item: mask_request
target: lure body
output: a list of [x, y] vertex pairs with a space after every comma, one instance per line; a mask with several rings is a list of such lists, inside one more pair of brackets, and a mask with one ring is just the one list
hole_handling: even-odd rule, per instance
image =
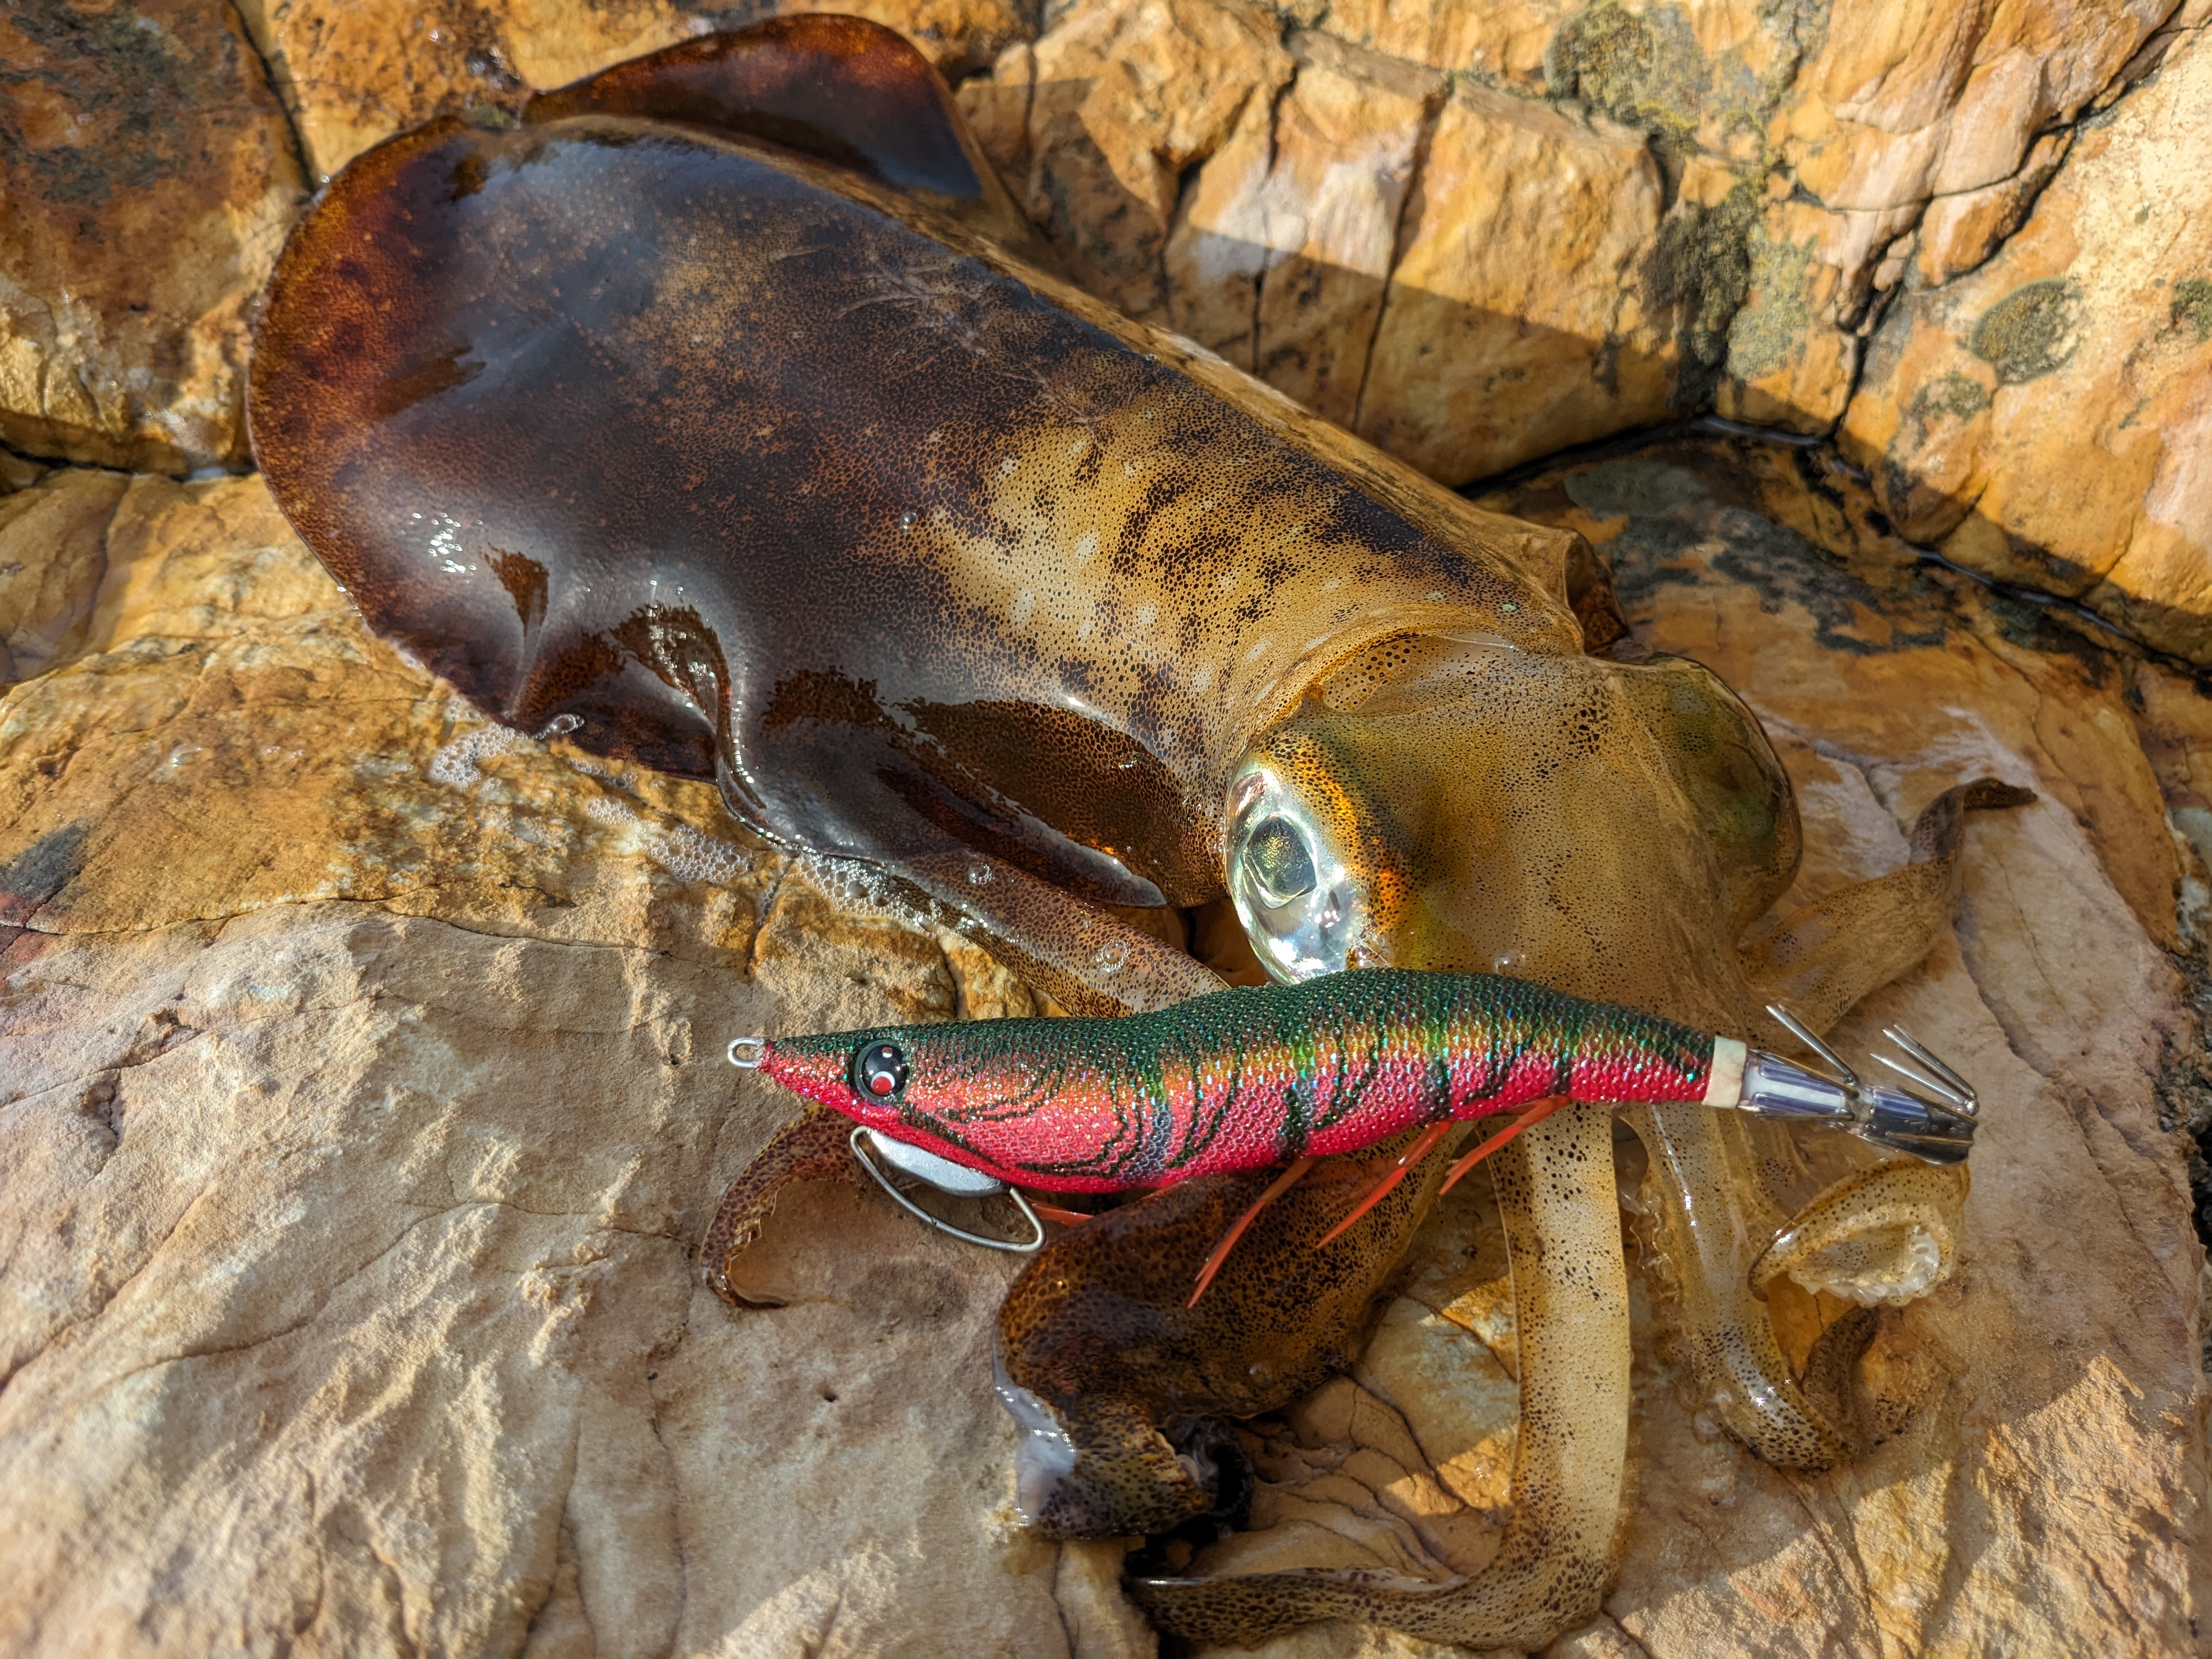
[[1559, 1095], [1591, 1104], [1688, 1100], [1735, 1105], [1743, 1045], [1662, 1019], [1497, 975], [1375, 969], [1200, 997], [1149, 1014], [1115, 1018], [1036, 1018], [887, 1028], [769, 1042], [759, 1063], [778, 1082], [882, 1133], [1018, 1184], [1049, 1191], [1100, 1192], [1148, 1188], [1366, 1149], [1409, 1127], [1498, 1114]]

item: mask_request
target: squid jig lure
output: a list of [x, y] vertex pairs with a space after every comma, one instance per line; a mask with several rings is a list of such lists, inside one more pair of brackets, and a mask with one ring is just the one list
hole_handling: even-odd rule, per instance
[[[1560, 1105], [1685, 1102], [1828, 1126], [1934, 1164], [1959, 1164], [1971, 1151], [1978, 1103], [1967, 1080], [1899, 1027], [1885, 1031], [1904, 1058], [1875, 1057], [1915, 1087], [1865, 1083], [1812, 1032], [1778, 1006], [1769, 1012], [1830, 1069], [1826, 1073], [1727, 1037], [1496, 975], [1373, 969], [1199, 996], [1152, 1012], [1116, 1018], [1028, 1018], [900, 1026], [789, 1038], [739, 1037], [727, 1058], [853, 1120], [852, 1147], [865, 1168], [903, 1206], [930, 1224], [991, 1248], [1034, 1251], [1044, 1240], [1036, 1212], [1020, 1192], [1104, 1193], [1161, 1187], [1200, 1176], [1287, 1166], [1251, 1213], [1299, 1178], [1318, 1158], [1360, 1152], [1408, 1128], [1423, 1130], [1336, 1230], [1370, 1208], [1458, 1122], [1511, 1113], [1516, 1121], [1459, 1160], [1445, 1184]], [[1012, 1195], [1032, 1237], [1017, 1244], [957, 1230], [914, 1203], [877, 1164], [876, 1158], [907, 1176], [957, 1196]], [[1217, 1268], [1242, 1222], [1207, 1264]]]

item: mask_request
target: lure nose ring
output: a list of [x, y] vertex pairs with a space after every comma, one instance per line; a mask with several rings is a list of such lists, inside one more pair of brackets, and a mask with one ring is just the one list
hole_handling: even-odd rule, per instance
[[732, 1041], [726, 1049], [726, 1057], [731, 1066], [742, 1070], [758, 1069], [763, 1063], [769, 1040], [763, 1036], [739, 1037]]

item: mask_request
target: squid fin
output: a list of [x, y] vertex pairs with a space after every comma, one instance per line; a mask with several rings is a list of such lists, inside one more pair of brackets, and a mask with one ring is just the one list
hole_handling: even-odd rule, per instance
[[586, 115], [623, 117], [688, 125], [776, 145], [926, 198], [1032, 260], [1041, 253], [1034, 234], [996, 175], [942, 77], [917, 48], [897, 31], [857, 16], [803, 13], [768, 19], [746, 27], [683, 42], [533, 98], [522, 112], [530, 125]]

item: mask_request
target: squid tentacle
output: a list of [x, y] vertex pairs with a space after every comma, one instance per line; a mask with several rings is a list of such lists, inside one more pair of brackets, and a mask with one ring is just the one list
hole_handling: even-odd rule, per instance
[[[1688, 1108], [1642, 1108], [1631, 1118], [1650, 1152], [1654, 1243], [1673, 1282], [1675, 1330], [1704, 1396], [1734, 1434], [1767, 1462], [1816, 1470], [1851, 1455], [1856, 1437], [1838, 1413], [1791, 1378], [1763, 1303], [1775, 1276], [1811, 1274], [1810, 1288], [1906, 1301], [1938, 1284], [1954, 1264], [1965, 1173], [1924, 1180], [1911, 1173], [1925, 1166], [1888, 1163], [1846, 1178], [1816, 1195], [1792, 1218], [1777, 1206], [1778, 1171], [1796, 1159], [1760, 1126], [1710, 1121]], [[1895, 872], [1845, 889], [1794, 914], [1744, 954], [1746, 970], [1763, 994], [1783, 1001], [1814, 1031], [1824, 1031], [1867, 994], [1914, 969], [1923, 958], [1955, 903], [1966, 812], [2030, 804], [2033, 792], [1986, 777], [1943, 791], [1919, 814], [1910, 838], [1911, 862]]]
[[2037, 799], [2032, 791], [1984, 778], [1946, 790], [1919, 813], [1910, 839], [1910, 861], [1897, 872], [1850, 886], [1796, 911], [1743, 953], [1745, 969], [1765, 1001], [1781, 1001], [1815, 1031], [1824, 1031], [1864, 997], [1918, 966], [1950, 915], [1958, 893], [1958, 856], [1962, 847], [1966, 811], [2026, 805]]
[[828, 1181], [866, 1186], [849, 1150], [850, 1125], [833, 1111], [811, 1106], [781, 1127], [722, 1194], [699, 1251], [702, 1277], [717, 1295], [734, 1307], [775, 1307], [781, 1303], [746, 1297], [732, 1285], [730, 1275], [738, 1257], [756, 1242], [785, 1187], [799, 1182]]
[[1966, 1165], [1940, 1167], [1899, 1160], [1850, 1173], [1819, 1193], [1763, 1250], [1750, 1269], [1748, 1288], [1762, 1299], [1776, 1279], [1787, 1276], [1810, 1291], [1826, 1292], [1863, 1305], [1898, 1304], [1916, 1298], [1948, 1278], [1955, 1261], [1964, 1201], [1970, 1186]]
[[1655, 1245], [1668, 1290], [1673, 1334], [1708, 1406], [1733, 1435], [1771, 1465], [1811, 1469], [1826, 1468], [1850, 1453], [1848, 1431], [1812, 1401], [1791, 1376], [1762, 1299], [1750, 1290], [1750, 1269], [1784, 1218], [1765, 1202], [1742, 1122], [1689, 1107], [1640, 1108], [1630, 1119], [1651, 1158], [1647, 1182]]
[[1246, 1644], [1303, 1624], [1336, 1616], [1367, 1620], [1425, 1638], [1479, 1648], [1536, 1647], [1596, 1612], [1618, 1563], [1626, 1470], [1631, 1366], [1626, 1278], [1614, 1200], [1610, 1121], [1604, 1112], [1575, 1108], [1553, 1115], [1498, 1153], [1493, 1167], [1520, 1313], [1522, 1425], [1515, 1468], [1513, 1514], [1498, 1555], [1481, 1573], [1432, 1585], [1360, 1572], [1312, 1571], [1132, 1580], [1132, 1592], [1162, 1629], [1194, 1639]]

